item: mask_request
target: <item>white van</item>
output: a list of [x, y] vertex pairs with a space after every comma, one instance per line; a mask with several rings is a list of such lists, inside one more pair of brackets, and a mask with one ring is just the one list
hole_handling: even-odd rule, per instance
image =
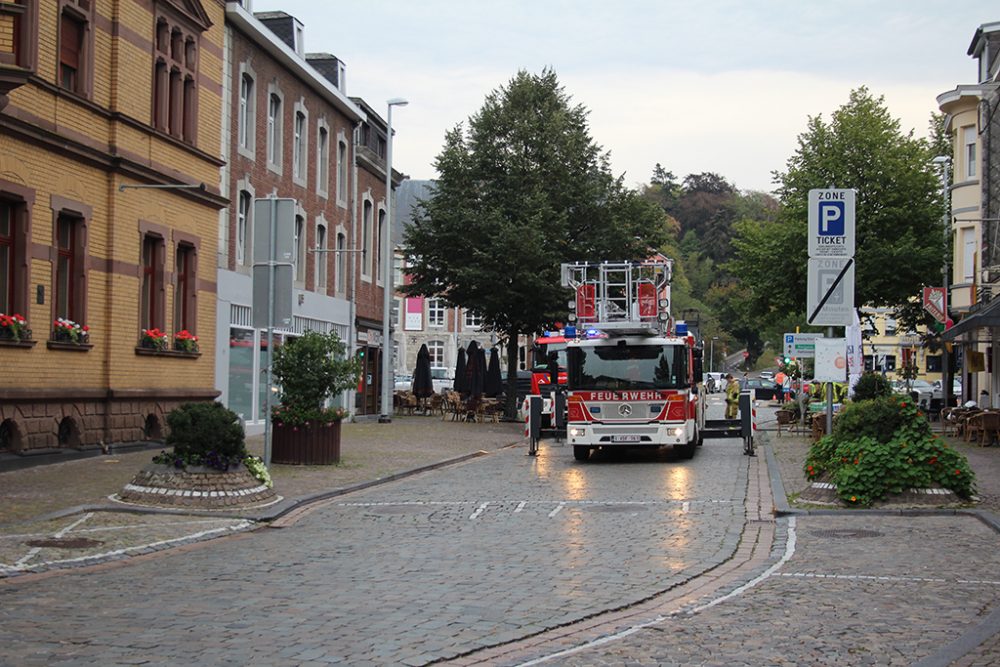
[[432, 382], [435, 393], [440, 393], [444, 390], [448, 390], [452, 389], [454, 384], [452, 374], [452, 370], [444, 367], [432, 367], [431, 372]]
[[720, 372], [708, 372], [704, 374], [704, 383], [709, 393], [715, 393], [724, 391], [725, 385], [724, 374]]

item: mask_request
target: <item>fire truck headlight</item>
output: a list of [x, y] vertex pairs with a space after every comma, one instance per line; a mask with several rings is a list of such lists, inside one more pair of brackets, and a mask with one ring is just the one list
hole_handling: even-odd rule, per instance
[[668, 429], [668, 435], [675, 437], [681, 437], [684, 433], [685, 429], [682, 427], [676, 427]]
[[570, 312], [567, 316], [568, 321], [573, 322], [577, 321], [577, 316], [575, 312]]
[[570, 311], [575, 310], [577, 306], [576, 301], [571, 299], [567, 302], [567, 306]]
[[578, 437], [583, 435], [584, 431], [583, 429], [579, 428], [570, 428], [569, 431], [569, 435], [572, 437]]
[[666, 322], [667, 321], [669, 317], [668, 313], [664, 312], [665, 311], [660, 311], [658, 314], [658, 320], [662, 322]]
[[666, 310], [668, 306], [669, 302], [666, 298], [661, 298], [658, 303], [660, 311], [661, 310]]

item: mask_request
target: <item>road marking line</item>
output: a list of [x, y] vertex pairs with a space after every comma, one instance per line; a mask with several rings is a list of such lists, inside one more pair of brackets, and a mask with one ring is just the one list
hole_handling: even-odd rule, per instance
[[548, 518], [552, 518], [556, 516], [565, 506], [566, 502], [560, 502], [558, 506], [548, 514]]
[[483, 503], [470, 515], [469, 519], [474, 520], [480, 516], [486, 509], [490, 503], [488, 501]]
[[523, 510], [527, 503], [527, 501], [520, 501], [518, 505], [513, 512], [517, 513], [521, 512]]
[[780, 573], [776, 576], [795, 578], [807, 578], [841, 580], [854, 580], [900, 582], [939, 583], [946, 583], [1000, 586], [1000, 581], [992, 580], [969, 580], [961, 579], [951, 580], [943, 578], [937, 578], [889, 575], [859, 575], [808, 573]]
[[682, 503], [681, 512], [684, 513], [688, 513], [690, 506], [690, 502], [686, 501]]
[[[61, 565], [100, 559], [121, 555], [126, 555], [132, 552], [140, 553], [146, 549], [164, 547], [190, 540], [194, 540], [220, 533], [229, 532], [237, 532], [253, 525], [253, 521], [243, 520], [238, 523], [230, 526], [203, 531], [197, 533], [141, 545], [127, 547], [115, 550], [69, 559], [40, 562], [28, 567], [36, 567], [50, 565]], [[19, 564], [8, 566], [0, 564], [0, 571], [10, 573], [24, 570], [29, 568]]]

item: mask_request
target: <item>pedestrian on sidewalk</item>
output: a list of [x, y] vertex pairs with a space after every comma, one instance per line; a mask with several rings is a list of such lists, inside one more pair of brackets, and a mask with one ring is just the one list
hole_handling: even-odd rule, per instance
[[725, 419], [734, 419], [738, 417], [739, 406], [740, 384], [731, 373], [726, 375], [727, 382], [726, 389], [726, 406]]

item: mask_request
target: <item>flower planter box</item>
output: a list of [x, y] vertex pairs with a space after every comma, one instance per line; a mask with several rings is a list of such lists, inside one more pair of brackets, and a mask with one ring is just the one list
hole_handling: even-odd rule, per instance
[[307, 426], [293, 426], [286, 424], [273, 423], [272, 432], [272, 451], [271, 462], [281, 464], [306, 465], [324, 465], [340, 463], [341, 421], [335, 421], [328, 424], [311, 424]]

